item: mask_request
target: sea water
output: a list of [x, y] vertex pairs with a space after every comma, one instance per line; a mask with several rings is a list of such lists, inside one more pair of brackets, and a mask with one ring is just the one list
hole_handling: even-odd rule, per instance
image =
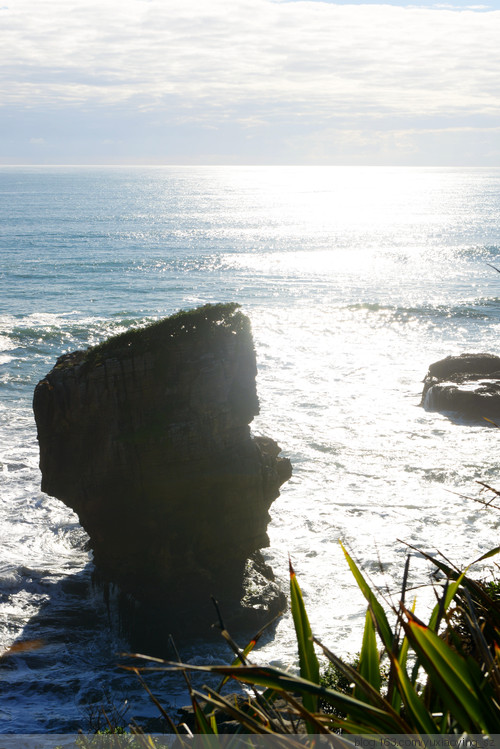
[[[396, 599], [409, 544], [463, 565], [498, 544], [500, 513], [478, 505], [479, 481], [499, 485], [498, 430], [424, 411], [420, 406], [422, 380], [430, 363], [451, 354], [498, 351], [500, 316], [500, 276], [488, 263], [500, 265], [500, 169], [472, 169], [289, 167], [27, 168], [0, 168], [0, 652], [19, 640], [38, 640], [38, 647], [0, 660], [0, 733], [72, 732], [104, 726], [103, 710], [146, 725], [157, 713], [135, 677], [121, 669], [119, 653], [127, 649], [98, 594], [90, 588], [91, 562], [78, 518], [59, 501], [41, 493], [36, 432], [31, 406], [34, 387], [62, 353], [95, 344], [110, 335], [207, 302], [237, 301], [251, 320], [258, 362], [258, 390], [261, 412], [252, 425], [254, 432], [275, 438], [293, 465], [293, 476], [272, 506], [267, 557], [286, 590], [289, 554], [301, 584], [314, 633], [334, 651], [346, 656], [359, 650], [365, 607], [338, 543], [341, 539], [388, 601]], [[287, 614], [254, 654], [255, 661], [295, 668], [297, 660], [291, 617]], [[231, 658], [223, 642], [202, 639], [182, 644], [181, 655], [185, 661], [209, 664]], [[171, 711], [188, 701], [180, 676], [159, 674], [150, 677], [153, 691]], [[423, 616], [433, 601], [428, 563], [413, 552], [409, 576]]]

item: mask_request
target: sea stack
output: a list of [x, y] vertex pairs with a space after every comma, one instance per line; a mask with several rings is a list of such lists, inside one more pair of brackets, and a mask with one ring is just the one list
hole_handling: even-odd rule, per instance
[[166, 632], [207, 634], [211, 622], [217, 618], [210, 596], [217, 597], [228, 627], [260, 623], [284, 607], [284, 598], [258, 551], [268, 545], [269, 507], [292, 472], [289, 460], [279, 457], [280, 448], [272, 439], [252, 436], [249, 425], [259, 410], [256, 388], [256, 359], [249, 321], [236, 304], [217, 304], [179, 313], [143, 328], [129, 330], [92, 348], [63, 355], [34, 391], [34, 410], [38, 433], [43, 491], [63, 501], [77, 513], [82, 525], [89, 535], [98, 579], [119, 589], [134, 644], [159, 650]]

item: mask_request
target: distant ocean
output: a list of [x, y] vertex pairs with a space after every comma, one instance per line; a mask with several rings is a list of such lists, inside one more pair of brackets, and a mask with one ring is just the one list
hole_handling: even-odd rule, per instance
[[[129, 700], [123, 723], [135, 718], [144, 725], [157, 713], [134, 678], [115, 665], [126, 645], [109, 625], [105, 604], [90, 589], [90, 559], [77, 518], [59, 501], [41, 493], [36, 432], [31, 407], [33, 389], [61, 353], [97, 343], [110, 335], [207, 302], [236, 301], [251, 319], [257, 355], [261, 413], [252, 426], [255, 432], [276, 438], [295, 471], [271, 509], [269, 561], [286, 587], [288, 553], [294, 562], [315, 633], [338, 654], [358, 651], [365, 606], [345, 563], [338, 541], [342, 539], [375, 582], [397, 592], [409, 543], [429, 551], [440, 550], [456, 563], [468, 562], [499, 543], [500, 516], [462, 496], [479, 494], [476, 479], [500, 486], [498, 430], [457, 422], [419, 408], [422, 380], [431, 361], [462, 352], [499, 352], [500, 276], [487, 263], [500, 266], [500, 169], [471, 169], [290, 167], [150, 168], [0, 168], [0, 651], [20, 638], [44, 640], [41, 649], [12, 656], [0, 663], [0, 733], [62, 733], [95, 727], [101, 706], [121, 708]], [[282, 666], [295, 665], [297, 658], [289, 615], [254, 657]], [[202, 641], [183, 644], [182, 658], [204, 664], [231, 657], [223, 644]], [[180, 678], [171, 675], [152, 678], [151, 687], [169, 709], [188, 701]], [[416, 587], [428, 580], [429, 566], [415, 554], [409, 577]], [[417, 612], [425, 612], [433, 594], [417, 588]]]

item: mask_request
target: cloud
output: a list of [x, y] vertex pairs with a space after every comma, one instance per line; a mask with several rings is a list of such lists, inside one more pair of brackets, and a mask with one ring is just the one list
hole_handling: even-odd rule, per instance
[[498, 113], [500, 109], [500, 12], [451, 11], [376, 5], [340, 5], [303, 0], [291, 3], [262, 0], [210, 0], [184, 0], [183, 4], [173, 0], [79, 0], [73, 4], [59, 0], [19, 0], [1, 15], [3, 20], [0, 68], [2, 75], [0, 102], [30, 107], [44, 105], [121, 105], [126, 102], [139, 109], [172, 111], [172, 102], [180, 116], [202, 120], [212, 118], [215, 111], [236, 117], [242, 108], [251, 106], [257, 119], [272, 115], [279, 108], [289, 117], [326, 118], [345, 113], [372, 116], [396, 112], [403, 115], [465, 112]]
[[303, 163], [317, 164], [366, 165], [426, 165], [439, 164], [445, 166], [452, 166], [458, 163], [463, 166], [488, 166], [500, 164], [500, 127], [442, 127], [430, 128], [393, 127], [377, 128], [352, 128], [344, 127], [321, 129], [301, 135], [292, 135], [285, 140], [289, 159], [292, 164], [299, 160]]
[[[3, 146], [12, 158], [23, 159], [23, 148], [33, 131], [46, 141], [47, 158], [72, 160], [72, 149], [81, 159], [100, 160], [115, 148], [114, 160], [178, 160], [277, 161], [282, 163], [331, 162], [416, 160], [420, 153], [451, 159], [451, 144], [457, 158], [500, 159], [492, 134], [500, 116], [500, 10], [484, 10], [494, 5], [488, 1], [473, 11], [464, 0], [450, 0], [450, 7], [401, 6], [395, 2], [360, 4], [314, 0], [178, 0], [20, 0], [2, 9], [2, 44], [0, 48], [0, 100]], [[485, 144], [480, 155], [477, 143]]]

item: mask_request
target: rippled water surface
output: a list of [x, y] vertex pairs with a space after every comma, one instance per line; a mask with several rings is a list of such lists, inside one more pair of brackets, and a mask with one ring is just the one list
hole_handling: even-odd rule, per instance
[[[117, 668], [117, 653], [127, 647], [109, 623], [105, 605], [90, 587], [91, 565], [78, 519], [60, 502], [41, 493], [36, 434], [31, 408], [33, 389], [61, 353], [93, 344], [118, 331], [206, 302], [237, 301], [251, 318], [259, 366], [258, 387], [262, 411], [253, 430], [276, 438], [294, 465], [294, 474], [273, 506], [268, 557], [285, 586], [289, 553], [295, 563], [315, 633], [338, 653], [357, 652], [364, 613], [363, 601], [346, 567], [338, 542], [341, 538], [375, 581], [395, 591], [401, 578], [407, 543], [430, 550], [438, 549], [460, 564], [497, 545], [499, 518], [462, 495], [478, 496], [476, 480], [496, 483], [499, 469], [496, 429], [458, 422], [420, 409], [421, 382], [431, 361], [464, 351], [498, 353], [500, 275], [486, 263], [500, 264], [500, 171], [360, 168], [175, 168], [0, 168], [0, 534], [0, 650], [22, 638], [44, 640], [42, 648], [10, 657], [0, 664], [0, 731], [25, 733], [87, 730], [95, 725], [100, 707], [131, 702], [125, 718], [145, 721], [156, 714], [133, 677]], [[289, 616], [255, 656], [285, 666], [297, 661]], [[183, 657], [206, 663], [228, 656], [224, 646], [202, 641], [183, 645]], [[174, 677], [154, 677], [151, 684], [167, 706], [186, 702], [182, 684]], [[425, 582], [429, 570], [421, 558], [412, 558], [412, 584]], [[417, 610], [428, 605], [430, 592], [418, 589]]]

